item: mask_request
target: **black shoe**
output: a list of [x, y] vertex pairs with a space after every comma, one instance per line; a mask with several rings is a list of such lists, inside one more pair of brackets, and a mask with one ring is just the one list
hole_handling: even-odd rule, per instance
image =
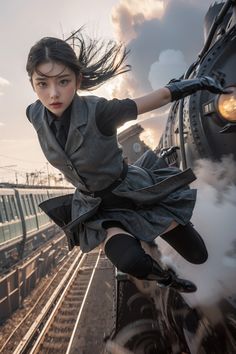
[[177, 276], [174, 272], [173, 270], [169, 269], [168, 271], [171, 276], [169, 281], [168, 282], [166, 281], [159, 283], [161, 287], [169, 287], [175, 289], [176, 291], [189, 293], [194, 292], [198, 289], [197, 288], [195, 284], [188, 280], [179, 278]]
[[171, 269], [163, 269], [153, 258], [152, 260], [152, 268], [151, 272], [143, 279], [149, 280], [153, 280], [157, 281], [157, 282], [160, 287], [169, 287], [174, 289], [177, 291], [189, 293], [191, 292], [195, 292], [198, 288], [193, 283], [189, 281], [184, 279], [178, 278], [174, 271]]

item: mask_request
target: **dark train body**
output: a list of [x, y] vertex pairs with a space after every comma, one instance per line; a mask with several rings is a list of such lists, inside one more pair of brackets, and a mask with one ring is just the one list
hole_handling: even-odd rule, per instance
[[38, 204], [44, 200], [64, 194], [69, 193], [71, 189], [47, 187], [38, 188], [34, 186], [32, 188], [25, 186], [25, 188], [18, 186], [0, 187], [0, 272], [3, 272], [22, 259], [27, 256], [38, 247], [54, 236], [58, 229], [45, 213], [39, 208]]
[[192, 64], [185, 74], [183, 78], [193, 78], [208, 75], [218, 79], [224, 87], [229, 87], [233, 90], [232, 95], [216, 95], [206, 91], [200, 91], [188, 97], [173, 104], [168, 119], [165, 131], [159, 143], [159, 148], [167, 148], [174, 145], [180, 147], [178, 164], [183, 167], [192, 167], [197, 159], [202, 158], [219, 159], [225, 155], [231, 154], [236, 158], [236, 73], [236, 30], [235, 25], [236, 21], [235, 6], [235, 1], [227, 1], [226, 3], [214, 4], [209, 10], [205, 19], [205, 34], [207, 37], [203, 48], [197, 61]]
[[[178, 293], [169, 289], [162, 289], [141, 281], [124, 279], [124, 275], [118, 276], [117, 289], [117, 316], [116, 329], [112, 339], [120, 346], [139, 354], [170, 354], [174, 353], [209, 354], [219, 353], [230, 354], [236, 353], [236, 204], [235, 200], [236, 192], [235, 177], [225, 178], [229, 169], [236, 165], [236, 1], [227, 1], [223, 3], [215, 3], [209, 9], [205, 19], [205, 41], [204, 46], [198, 58], [187, 71], [183, 77], [192, 78], [208, 75], [217, 78], [224, 86], [232, 88], [232, 95], [216, 95], [206, 91], [199, 92], [172, 104], [165, 129], [156, 151], [159, 154], [164, 151], [166, 161], [183, 169], [190, 167], [194, 169], [204, 159], [204, 174], [218, 175], [220, 186], [220, 193], [212, 185], [196, 182], [198, 197], [192, 220], [194, 226], [202, 236], [208, 251], [208, 259], [203, 263], [198, 265], [189, 263], [161, 238], [157, 238], [156, 258], [173, 267], [179, 276], [192, 281], [197, 285], [198, 290], [191, 294]], [[228, 158], [228, 171], [226, 166], [220, 167], [224, 157]], [[177, 150], [170, 150], [172, 146], [177, 146]], [[149, 251], [154, 252], [152, 247]]]

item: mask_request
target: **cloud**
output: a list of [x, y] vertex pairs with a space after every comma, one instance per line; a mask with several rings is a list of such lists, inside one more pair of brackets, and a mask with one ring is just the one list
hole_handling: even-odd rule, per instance
[[146, 21], [157, 18], [161, 18], [163, 11], [164, 5], [164, 1], [158, 0], [148, 0], [140, 2], [139, 0], [120, 0], [119, 4], [114, 7], [112, 13], [112, 21], [115, 28], [116, 34], [118, 39], [126, 42], [131, 40], [137, 36], [137, 30], [140, 25]]
[[[132, 68], [131, 72], [121, 76], [118, 81], [114, 81], [112, 92], [114, 97], [123, 98], [128, 97], [133, 98], [141, 96], [157, 88], [164, 86], [170, 79], [180, 77], [185, 71], [196, 59], [200, 50], [203, 45], [203, 27], [204, 17], [208, 7], [213, 2], [210, 0], [200, 0], [199, 2], [186, 0], [169, 0], [157, 1], [153, 0], [142, 2], [138, 0], [120, 0], [118, 4], [113, 8], [112, 19], [116, 38], [126, 44], [127, 48], [131, 50], [128, 58], [128, 62]], [[148, 135], [150, 136], [151, 131], [156, 140], [156, 146], [164, 128], [166, 119], [166, 114], [161, 118], [156, 114], [149, 114], [149, 119], [144, 119], [141, 124], [143, 128], [150, 129]]]
[[0, 96], [4, 94], [4, 92], [2, 91], [2, 87], [3, 88], [10, 85], [10, 82], [2, 77], [0, 77]]
[[[112, 19], [117, 39], [123, 41], [131, 51], [128, 62], [132, 67], [132, 71], [130, 75], [135, 83], [132, 87], [136, 88], [134, 94], [138, 95], [150, 91], [152, 88], [149, 81], [149, 75], [152, 65], [161, 58], [161, 54], [171, 49], [176, 58], [172, 58], [176, 67], [171, 67], [171, 74], [167, 72], [167, 66], [165, 73], [162, 73], [162, 82], [168, 83], [170, 76], [175, 77], [179, 74], [183, 65], [183, 71], [195, 61], [199, 52], [203, 45], [203, 22], [206, 11], [211, 2], [210, 0], [196, 4], [192, 1], [182, 0], [150, 1], [146, 7], [146, 2], [141, 2], [137, 0], [121, 0], [113, 9]], [[127, 81], [123, 81], [124, 92], [127, 92]], [[191, 29], [190, 35], [188, 29]], [[120, 91], [122, 91], [120, 84]]]
[[6, 86], [10, 85], [10, 82], [7, 80], [1, 77], [0, 78], [0, 86]]
[[161, 53], [157, 61], [151, 65], [148, 77], [149, 80], [153, 89], [157, 89], [164, 86], [170, 80], [174, 78], [179, 78], [187, 68], [187, 64], [184, 57], [182, 51], [169, 49], [162, 52]]

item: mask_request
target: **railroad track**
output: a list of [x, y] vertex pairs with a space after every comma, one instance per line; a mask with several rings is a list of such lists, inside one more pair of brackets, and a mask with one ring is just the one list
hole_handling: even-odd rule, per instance
[[70, 340], [74, 329], [77, 325], [79, 321], [90, 285], [92, 281], [93, 275], [100, 256], [100, 252], [96, 251], [83, 255], [79, 254], [74, 261], [65, 276], [57, 287], [44, 308], [38, 316], [18, 345], [12, 353], [12, 354], [29, 353], [51, 353], [66, 353], [69, 345], [70, 347]]
[[0, 349], [0, 353], [12, 354], [16, 346], [16, 342], [18, 344], [24, 336], [27, 331], [28, 327], [34, 322], [38, 315], [45, 307], [48, 301], [48, 294], [53, 293], [54, 289], [58, 287], [62, 280], [65, 276], [70, 271], [71, 267], [71, 263], [81, 258], [82, 252], [78, 248], [74, 248], [74, 250], [68, 254], [65, 258], [61, 260], [62, 264], [54, 271], [56, 271], [54, 275], [46, 285], [45, 283], [45, 288], [41, 291], [37, 299], [34, 303], [34, 305], [30, 307], [30, 309], [17, 324], [14, 329], [8, 337], [1, 341]]
[[[53, 293], [56, 301], [56, 297], [58, 297], [63, 290], [63, 283], [65, 283], [68, 278], [70, 278], [73, 271], [79, 262], [82, 257], [82, 253], [76, 246], [65, 258], [61, 260], [61, 264], [55, 270], [54, 276], [52, 276], [46, 284], [45, 283], [42, 291], [42, 286], [36, 300], [30, 307], [27, 305], [29, 309], [28, 311], [23, 311], [25, 312], [23, 316], [18, 322], [16, 317], [14, 324], [13, 323], [11, 328], [14, 328], [6, 331], [5, 336], [2, 332], [2, 337], [0, 341], [0, 353], [5, 354], [12, 354], [17, 346], [26, 335], [26, 334], [33, 323], [35, 324], [39, 314], [45, 312], [46, 307], [50, 307], [48, 303], [52, 300]], [[56, 290], [58, 294], [56, 295]]]

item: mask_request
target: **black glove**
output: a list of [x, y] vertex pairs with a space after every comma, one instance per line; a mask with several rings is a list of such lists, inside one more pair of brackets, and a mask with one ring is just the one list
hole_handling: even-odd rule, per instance
[[170, 91], [171, 93], [171, 101], [175, 101], [185, 97], [194, 93], [200, 90], [207, 90], [213, 93], [229, 93], [229, 89], [224, 89], [221, 84], [214, 79], [208, 76], [204, 76], [198, 78], [186, 80], [178, 80], [174, 79], [169, 82], [166, 86]]

